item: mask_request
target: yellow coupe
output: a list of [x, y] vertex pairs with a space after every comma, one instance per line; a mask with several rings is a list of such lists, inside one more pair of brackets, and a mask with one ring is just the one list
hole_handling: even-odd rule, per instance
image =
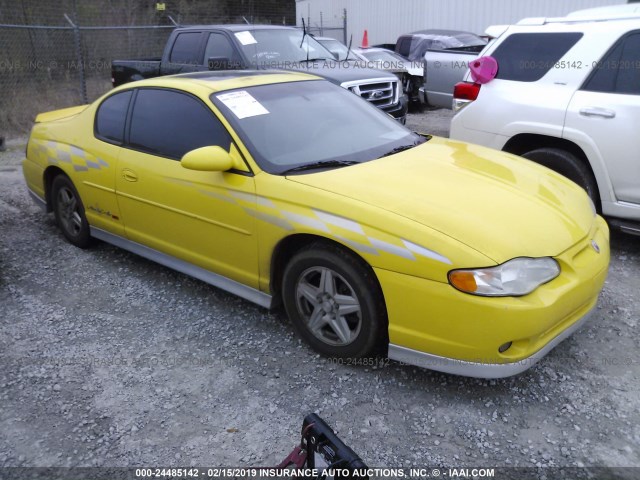
[[204, 72], [131, 83], [110, 92], [90, 105], [40, 114], [31, 133], [23, 171], [32, 197], [54, 215], [63, 235], [73, 244], [84, 249], [97, 237], [271, 309], [282, 303], [297, 333], [317, 351], [336, 358], [370, 358], [381, 355], [410, 364], [461, 375], [491, 378], [510, 376], [526, 370], [582, 324], [593, 309], [608, 272], [609, 230], [584, 191], [563, 177], [529, 161], [482, 147], [413, 133], [350, 92], [314, 76], [299, 73], [235, 72]]

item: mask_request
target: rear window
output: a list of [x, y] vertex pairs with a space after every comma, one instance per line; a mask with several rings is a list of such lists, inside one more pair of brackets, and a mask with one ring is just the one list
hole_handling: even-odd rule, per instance
[[396, 52], [406, 57], [407, 57], [411, 48], [412, 37], [408, 36], [404, 36], [406, 37], [400, 37], [399, 42], [396, 48]]
[[511, 35], [500, 44], [492, 54], [498, 63], [498, 71], [496, 78], [500, 79], [527, 82], [532, 82], [541, 79], [577, 42], [584, 34], [577, 32], [560, 32], [558, 33], [520, 33]]

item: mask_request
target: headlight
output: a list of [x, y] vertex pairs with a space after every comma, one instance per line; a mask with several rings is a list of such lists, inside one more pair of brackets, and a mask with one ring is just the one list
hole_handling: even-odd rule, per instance
[[560, 267], [554, 259], [548, 257], [542, 258], [528, 258], [523, 257], [513, 259], [501, 265], [487, 268], [451, 270], [448, 275], [450, 284], [462, 292], [483, 296], [522, 296], [532, 292], [541, 285], [550, 281], [557, 277], [560, 272]]

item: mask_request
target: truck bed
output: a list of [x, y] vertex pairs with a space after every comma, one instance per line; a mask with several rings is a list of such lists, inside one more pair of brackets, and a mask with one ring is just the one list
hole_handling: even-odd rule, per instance
[[479, 56], [481, 48], [475, 51], [471, 49], [428, 50], [425, 55], [425, 82], [424, 84], [425, 98], [428, 104], [432, 106], [452, 109], [452, 105], [453, 89], [455, 84], [463, 80], [465, 74], [468, 68], [469, 63]]
[[161, 57], [156, 58], [133, 60], [114, 60], [112, 63], [112, 71], [113, 77], [112, 82], [114, 87], [133, 81], [160, 76]]

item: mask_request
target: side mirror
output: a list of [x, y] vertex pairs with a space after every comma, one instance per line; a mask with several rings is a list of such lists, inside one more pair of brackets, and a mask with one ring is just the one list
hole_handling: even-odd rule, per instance
[[191, 151], [187, 153], [182, 157], [181, 162], [182, 167], [190, 170], [203, 171], [217, 171], [221, 172], [229, 170], [233, 167], [233, 160], [229, 153], [219, 146], [206, 146]]
[[334, 56], [335, 60], [340, 60], [340, 51], [336, 50], [329, 50], [332, 55]]

